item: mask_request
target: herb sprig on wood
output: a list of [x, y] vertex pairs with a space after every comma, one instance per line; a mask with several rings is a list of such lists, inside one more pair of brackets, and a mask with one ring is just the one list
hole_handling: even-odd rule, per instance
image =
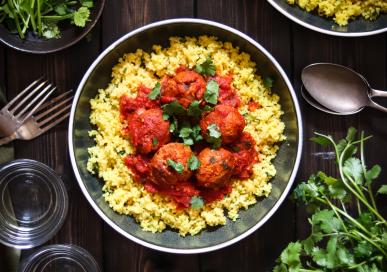
[[[375, 165], [367, 169], [365, 160], [364, 142], [371, 137], [365, 137], [362, 131], [360, 139], [356, 139], [356, 130], [351, 127], [345, 139], [335, 142], [331, 136], [318, 133], [311, 140], [322, 146], [330, 146], [334, 148], [339, 177], [333, 177], [321, 172], [311, 176], [308, 181], [298, 185], [291, 196], [299, 204], [306, 205], [309, 211], [313, 213], [309, 220], [312, 229], [309, 237], [305, 240], [290, 243], [280, 256], [274, 269], [275, 272], [290, 271], [376, 271], [387, 271], [387, 221], [381, 214], [376, 203], [376, 196], [382, 194], [387, 194], [387, 185], [381, 186], [375, 195], [371, 185], [381, 172], [380, 166]], [[357, 211], [349, 211], [349, 207], [354, 204]]]

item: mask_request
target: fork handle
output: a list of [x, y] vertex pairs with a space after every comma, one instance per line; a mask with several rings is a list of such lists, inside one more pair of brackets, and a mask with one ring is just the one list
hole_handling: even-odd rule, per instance
[[17, 134], [15, 133], [11, 134], [11, 135], [6, 137], [0, 138], [0, 146], [3, 145], [4, 145], [16, 139], [17, 138]]

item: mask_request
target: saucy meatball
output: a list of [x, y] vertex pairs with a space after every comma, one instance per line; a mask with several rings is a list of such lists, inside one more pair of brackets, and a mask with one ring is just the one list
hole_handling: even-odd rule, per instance
[[203, 77], [199, 74], [193, 71], [185, 70], [176, 72], [178, 73], [173, 77], [165, 77], [162, 82], [161, 95], [161, 101], [164, 103], [169, 103], [175, 100], [177, 100], [182, 106], [186, 108], [195, 100], [199, 100], [203, 97], [206, 87], [206, 83]]
[[232, 144], [231, 148], [233, 151], [234, 156], [238, 163], [234, 170], [234, 176], [243, 179], [249, 178], [253, 172], [253, 165], [257, 162], [259, 158], [258, 153], [255, 148], [256, 144], [252, 136], [247, 132], [243, 132], [238, 140]]
[[202, 187], [211, 188], [221, 187], [225, 185], [229, 182], [233, 172], [236, 163], [233, 154], [227, 150], [223, 148], [216, 150], [208, 148], [203, 149], [198, 156], [200, 162], [200, 166], [196, 172], [197, 184]]
[[221, 133], [221, 137], [222, 143], [227, 144], [232, 142], [236, 140], [241, 134], [245, 126], [245, 122], [244, 118], [237, 109], [231, 106], [223, 105], [217, 105], [213, 111], [209, 113], [201, 119], [200, 124], [201, 130], [204, 138], [206, 136], [209, 125], [215, 124], [219, 129]]
[[162, 115], [163, 113], [161, 109], [148, 109], [150, 110], [139, 111], [131, 116], [128, 121], [128, 133], [132, 143], [135, 147], [138, 154], [139, 153], [146, 154], [157, 150], [163, 145], [170, 141], [169, 122], [163, 119]]
[[[188, 160], [193, 154], [189, 146], [187, 146], [181, 143], [170, 143], [163, 146], [158, 150], [154, 156], [151, 161], [151, 166], [152, 174], [154, 179], [154, 183], [163, 186], [171, 187], [176, 185], [181, 182], [185, 182], [191, 177], [192, 173], [188, 168]], [[171, 163], [175, 164], [176, 168], [170, 165]], [[178, 167], [182, 167], [181, 169]]]

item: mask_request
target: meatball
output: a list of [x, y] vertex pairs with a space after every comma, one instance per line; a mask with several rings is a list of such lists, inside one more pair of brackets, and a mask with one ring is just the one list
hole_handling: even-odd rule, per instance
[[201, 119], [200, 124], [201, 130], [204, 138], [207, 134], [207, 129], [209, 125], [215, 124], [219, 129], [221, 133], [221, 137], [222, 143], [227, 144], [232, 142], [236, 140], [241, 134], [245, 126], [245, 122], [244, 117], [240, 114], [236, 108], [230, 106], [224, 105], [217, 105], [213, 111], [209, 113]]
[[196, 172], [197, 184], [202, 187], [211, 188], [221, 187], [225, 185], [229, 182], [233, 172], [236, 162], [232, 153], [229, 151], [223, 148], [216, 150], [208, 148], [203, 149], [198, 156], [200, 162], [200, 166]]
[[162, 80], [161, 97], [161, 101], [164, 103], [168, 103], [177, 100], [182, 106], [186, 108], [195, 100], [199, 100], [203, 97], [206, 87], [206, 83], [203, 77], [199, 74], [193, 71], [187, 70], [177, 71], [177, 74], [173, 77], [166, 77]]
[[[191, 177], [192, 173], [188, 167], [188, 160], [193, 154], [189, 146], [187, 146], [181, 143], [170, 143], [163, 146], [158, 150], [154, 156], [151, 161], [151, 169], [154, 180], [154, 184], [155, 183], [162, 186], [171, 187], [178, 185], [178, 183], [186, 182]], [[182, 169], [176, 169], [171, 166], [171, 162], [182, 167]]]
[[169, 122], [163, 119], [162, 114], [163, 114], [162, 110], [158, 108], [159, 109], [152, 109], [141, 111], [131, 116], [130, 120], [128, 120], [128, 133], [132, 143], [135, 147], [138, 153], [147, 154], [151, 152], [157, 151], [161, 146], [169, 142], [171, 137], [169, 129]]

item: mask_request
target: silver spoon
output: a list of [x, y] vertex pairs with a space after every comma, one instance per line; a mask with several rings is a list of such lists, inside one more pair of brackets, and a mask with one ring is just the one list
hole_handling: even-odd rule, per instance
[[372, 107], [381, 111], [387, 112], [386, 108], [374, 102], [371, 97], [387, 97], [387, 92], [372, 89], [364, 77], [356, 72], [346, 67], [340, 65], [328, 63], [315, 63], [304, 68], [301, 75], [302, 81], [306, 91], [301, 88], [301, 92], [306, 101], [316, 108], [329, 113], [340, 115], [348, 115], [356, 113], [360, 111], [366, 106]]

